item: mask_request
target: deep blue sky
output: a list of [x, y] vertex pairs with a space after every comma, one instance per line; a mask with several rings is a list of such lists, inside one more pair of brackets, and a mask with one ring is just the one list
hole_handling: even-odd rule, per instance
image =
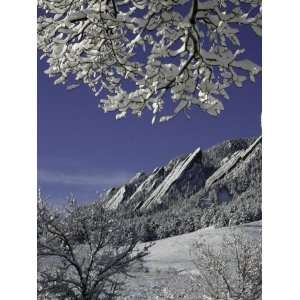
[[[58, 204], [64, 202], [70, 193], [74, 194], [80, 202], [95, 199], [97, 190], [99, 193], [104, 189], [125, 182], [138, 171], [142, 170], [149, 172], [156, 167], [165, 164], [171, 159], [181, 154], [189, 152], [199, 146], [204, 149], [228, 139], [233, 138], [255, 136], [261, 134], [261, 75], [255, 83], [247, 82], [243, 88], [230, 88], [231, 99], [224, 102], [225, 110], [220, 117], [213, 117], [199, 110], [193, 110], [191, 121], [180, 115], [172, 121], [151, 126], [151, 114], [146, 114], [143, 118], [128, 117], [116, 122], [114, 113], [105, 113], [97, 108], [99, 99], [94, 96], [87, 87], [81, 87], [73, 91], [66, 91], [64, 86], [54, 86], [51, 80], [42, 71], [47, 67], [45, 62], [38, 61], [38, 184], [53, 203]], [[261, 42], [249, 29], [241, 34], [241, 44], [247, 49], [246, 56], [261, 65]]]

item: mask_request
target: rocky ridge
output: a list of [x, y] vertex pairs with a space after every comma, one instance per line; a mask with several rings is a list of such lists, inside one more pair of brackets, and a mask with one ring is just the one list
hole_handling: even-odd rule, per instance
[[121, 205], [136, 210], [144, 211], [156, 207], [166, 207], [175, 202], [184, 199], [202, 199], [203, 203], [210, 202], [218, 202], [229, 201], [234, 198], [241, 196], [244, 192], [260, 193], [261, 167], [261, 149], [262, 137], [255, 139], [244, 139], [230, 140], [204, 151], [199, 148], [189, 154], [182, 156], [170, 161], [166, 166], [154, 169], [152, 173], [148, 175], [144, 173], [138, 173], [123, 186], [112, 188], [102, 197], [106, 207], [110, 209], [114, 209]]

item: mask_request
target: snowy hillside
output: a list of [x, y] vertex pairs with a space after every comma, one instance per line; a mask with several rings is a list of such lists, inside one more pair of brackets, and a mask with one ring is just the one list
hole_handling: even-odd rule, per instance
[[210, 227], [193, 232], [156, 241], [154, 245], [150, 250], [150, 255], [146, 257], [145, 264], [152, 271], [157, 269], [166, 270], [173, 268], [179, 271], [187, 271], [189, 272], [194, 270], [194, 266], [192, 262], [192, 257], [190, 252], [195, 242], [203, 239], [217, 247], [221, 242], [224, 234], [231, 232], [235, 229], [247, 234], [251, 238], [261, 239], [261, 221], [260, 221], [250, 223], [232, 227], [214, 228]]
[[129, 295], [125, 299], [132, 300], [167, 299], [162, 296], [160, 297], [156, 296], [167, 287], [173, 290], [173, 292], [182, 296], [177, 299], [195, 300], [199, 300], [199, 289], [195, 284], [191, 278], [191, 274], [197, 273], [194, 265], [192, 261], [191, 249], [196, 241], [205, 241], [215, 247], [219, 247], [225, 234], [229, 234], [233, 232], [239, 232], [245, 234], [250, 240], [254, 239], [261, 240], [262, 225], [259, 221], [237, 226], [220, 228], [216, 229], [212, 227], [185, 234], [157, 241], [150, 249], [150, 254], [146, 257], [145, 262], [144, 269], [136, 272], [132, 275], [136, 276], [127, 282], [125, 294]]

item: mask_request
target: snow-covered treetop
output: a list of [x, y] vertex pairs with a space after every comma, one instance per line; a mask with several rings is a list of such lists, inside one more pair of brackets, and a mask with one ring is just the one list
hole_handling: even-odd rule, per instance
[[[38, 47], [43, 53], [42, 57], [46, 57], [49, 68], [44, 72], [55, 79], [54, 84], [67, 84], [67, 89], [74, 89], [81, 83], [88, 85], [96, 96], [102, 96], [99, 106], [106, 112], [115, 110], [117, 119], [124, 117], [129, 111], [140, 117], [146, 108], [153, 112], [152, 123], [158, 115], [159, 121], [166, 121], [172, 119], [181, 111], [185, 112], [193, 106], [197, 106], [212, 115], [218, 115], [223, 109], [222, 98], [229, 99], [227, 88], [234, 84], [239, 88], [247, 78], [255, 82], [255, 77], [261, 70], [260, 66], [247, 59], [239, 59], [240, 55], [246, 51], [240, 43], [238, 35], [241, 26], [250, 26], [257, 35], [261, 37], [261, 0], [102, 0], [38, 0], [38, 6], [41, 12], [38, 21]], [[164, 103], [167, 99], [171, 99], [175, 105], [174, 113], [170, 115], [162, 115]]]

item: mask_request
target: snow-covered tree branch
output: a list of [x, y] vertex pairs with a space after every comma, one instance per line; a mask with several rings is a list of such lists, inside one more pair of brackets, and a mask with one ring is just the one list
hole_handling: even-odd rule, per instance
[[[234, 84], [240, 88], [245, 80], [255, 81], [255, 76], [262, 70], [256, 63], [239, 57], [246, 51], [240, 43], [238, 34], [241, 27], [249, 26], [257, 35], [261, 36], [261, 0], [102, 0], [38, 0], [38, 6], [41, 12], [38, 21], [38, 48], [43, 52], [42, 57], [46, 57], [49, 67], [45, 72], [51, 77], [55, 77], [54, 84], [67, 84], [67, 89], [72, 89], [83, 83], [89, 86], [97, 97], [101, 97], [99, 106], [106, 112], [117, 111], [116, 119], [124, 117], [129, 112], [140, 116], [146, 108], [153, 112], [153, 123], [158, 115], [160, 121], [167, 121], [183, 111], [185, 112], [193, 106], [197, 106], [212, 115], [218, 115], [223, 109], [222, 98], [229, 99], [227, 89]], [[167, 115], [162, 114], [164, 102], [169, 99], [174, 102], [175, 108], [173, 114]]]

